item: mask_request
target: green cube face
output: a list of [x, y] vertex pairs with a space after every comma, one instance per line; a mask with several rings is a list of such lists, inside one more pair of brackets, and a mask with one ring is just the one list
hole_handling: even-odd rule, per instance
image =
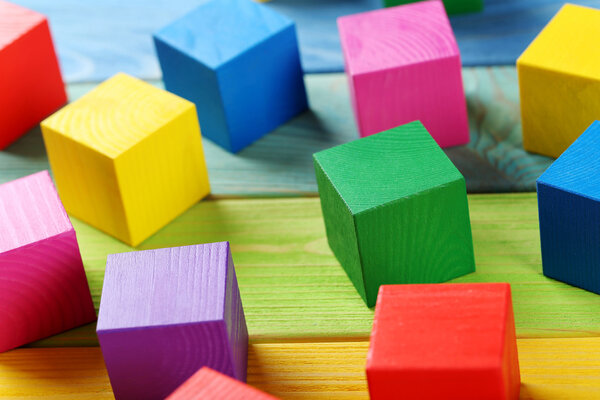
[[[474, 12], [478, 12], [483, 10], [483, 0], [443, 0], [448, 15]], [[390, 7], [412, 3], [424, 0], [383, 0], [384, 7]]]
[[328, 240], [331, 248], [368, 307], [375, 306], [379, 286], [383, 284], [426, 283], [440, 283], [474, 271], [475, 267], [465, 182], [463, 177], [419, 121], [320, 152], [313, 156]]

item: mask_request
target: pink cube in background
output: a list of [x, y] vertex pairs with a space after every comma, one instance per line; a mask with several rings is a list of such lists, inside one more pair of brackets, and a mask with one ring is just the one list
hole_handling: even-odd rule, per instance
[[353, 106], [360, 134], [363, 137], [393, 128], [419, 119], [441, 147], [446, 147], [465, 144], [470, 140], [465, 96], [462, 81], [460, 53], [442, 1], [434, 0], [372, 11], [338, 18], [338, 24]]
[[44, 171], [0, 185], [0, 352], [5, 351], [95, 320], [96, 316], [74, 230], [47, 171]]

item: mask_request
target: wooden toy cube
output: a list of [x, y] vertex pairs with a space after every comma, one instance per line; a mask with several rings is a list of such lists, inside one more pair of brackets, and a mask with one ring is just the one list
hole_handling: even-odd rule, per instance
[[[483, 0], [443, 0], [443, 3], [448, 14], [456, 14], [483, 11]], [[383, 0], [384, 6], [389, 7], [412, 3], [423, 0]]]
[[375, 306], [379, 285], [399, 283], [438, 283], [475, 271], [475, 266], [465, 182], [464, 178], [435, 142], [420, 122], [414, 122], [382, 133], [348, 143], [317, 153], [314, 157], [317, 180], [329, 245], [368, 307]]
[[153, 37], [163, 74], [165, 88], [195, 103], [204, 136], [231, 152], [237, 152], [241, 150], [307, 108], [307, 100], [300, 61], [295, 26], [292, 21], [265, 6], [249, 0], [213, 0], [203, 4], [196, 9], [157, 32]]
[[600, 294], [600, 122], [596, 121], [537, 179], [537, 187], [542, 257], [544, 275], [563, 282]]
[[0, 150], [6, 147], [64, 104], [67, 98], [51, 36], [47, 19], [41, 14], [4, 1], [0, 0], [0, 139]]
[[207, 367], [203, 367], [191, 377], [173, 393], [166, 400], [237, 400], [241, 399], [248, 400], [275, 400], [276, 398], [251, 387]]
[[339, 18], [338, 23], [353, 107], [360, 135], [365, 136], [380, 132], [419, 119], [441, 147], [465, 144], [470, 140], [465, 96], [462, 81], [460, 54], [443, 5], [440, 1], [426, 1], [407, 5], [368, 12]]
[[201, 367], [207, 366], [242, 381], [246, 381], [248, 335], [229, 242], [207, 244], [109, 255], [102, 294], [97, 330], [98, 337], [114, 393], [117, 399], [164, 399]]
[[0, 352], [94, 321], [96, 317], [74, 229], [62, 205], [47, 171], [44, 171], [0, 185]]
[[519, 80], [523, 137], [523, 146], [528, 151], [557, 158], [595, 119], [600, 119], [600, 52], [597, 45], [600, 40], [600, 10], [566, 4], [556, 15], [529, 46], [516, 62]]
[[366, 369], [370, 394], [372, 400], [397, 398], [402, 393], [402, 398], [426, 400], [518, 400], [520, 390], [520, 375], [510, 285], [502, 283], [486, 284], [457, 284], [381, 286], [376, 308]]
[[66, 209], [70, 214], [131, 245], [136, 246], [209, 193], [210, 189], [196, 113], [193, 103], [124, 74], [118, 74], [42, 122], [42, 130], [49, 159], [60, 195]]

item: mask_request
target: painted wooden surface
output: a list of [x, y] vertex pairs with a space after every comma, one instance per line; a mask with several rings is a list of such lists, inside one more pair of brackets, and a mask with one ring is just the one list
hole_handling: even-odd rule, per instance
[[439, 283], [475, 271], [473, 248], [464, 178], [443, 152], [420, 122], [414, 122], [381, 133], [347, 143], [315, 154], [315, 167], [324, 219], [329, 245], [368, 307], [374, 307], [380, 284]]
[[74, 229], [61, 203], [47, 170], [11, 182], [0, 185], [0, 327], [0, 352], [38, 340], [93, 321], [96, 317], [78, 246]]
[[[303, 199], [223, 200], [201, 202], [143, 244], [140, 249], [170, 247], [227, 240], [231, 243], [244, 310], [251, 342], [280, 341], [337, 340], [341, 338], [367, 338], [371, 329], [373, 312], [366, 307], [328, 247], [318, 198]], [[576, 337], [600, 335], [600, 296], [544, 277], [542, 273], [536, 199], [535, 194], [512, 194], [508, 195], [472, 195], [469, 199], [477, 272], [455, 280], [459, 282], [509, 282], [512, 288], [518, 337]], [[94, 301], [98, 306], [107, 254], [129, 251], [133, 249], [77, 220], [73, 221], [78, 237]], [[35, 346], [52, 346], [97, 345], [93, 324], [41, 342]]]
[[521, 100], [521, 112], [523, 128], [523, 146], [529, 151], [557, 158], [594, 120], [600, 119], [600, 54], [597, 50], [597, 44], [600, 39], [600, 10], [566, 4], [532, 43], [517, 61]]
[[[483, 8], [483, 0], [444, 0], [443, 2], [446, 10], [449, 15], [453, 14], [457, 14], [475, 12], [481, 11]], [[390, 7], [395, 6], [412, 3], [420, 0], [383, 0], [383, 2], [386, 7]]]
[[383, 285], [379, 292], [367, 360], [366, 371], [371, 399], [389, 399], [400, 393], [409, 398], [428, 400], [448, 399], [477, 400], [481, 399], [514, 400], [519, 399], [520, 377], [510, 285], [503, 283], [424, 285]]
[[[157, 79], [161, 75], [152, 44], [151, 33], [189, 11], [198, 5], [198, 0], [155, 1], [149, 6], [145, 0], [131, 0], [126, 3], [118, 0], [99, 0], [82, 3], [77, 0], [63, 0], [59, 2], [51, 2], [44, 0], [14, 0], [19, 4], [32, 8], [48, 16], [58, 49], [63, 71], [68, 82], [81, 82], [100, 81], [121, 71], [146, 79]], [[454, 16], [451, 20], [463, 58], [464, 65], [511, 65], [563, 4], [565, 0], [484, 0], [484, 12]], [[272, 0], [267, 5], [288, 16], [297, 23], [303, 65], [306, 72], [341, 72], [344, 68], [335, 21], [337, 17], [371, 10], [382, 7], [382, 0]], [[600, 0], [573, 0], [572, 3], [600, 7]]]
[[51, 36], [46, 18], [37, 12], [0, 0], [0, 77], [0, 94], [0, 151], [39, 123], [39, 122], [67, 102], [67, 98]]
[[[154, 40], [162, 71], [166, 89], [195, 103], [203, 135], [227, 150], [236, 153], [250, 145], [279, 126], [306, 110], [308, 106], [301, 65], [295, 25], [293, 21], [268, 7], [248, 0], [214, 0], [203, 4], [155, 33]], [[249, 75], [252, 79], [239, 79]]]
[[595, 244], [600, 240], [600, 234], [597, 223], [600, 218], [600, 191], [598, 185], [598, 171], [600, 167], [600, 122], [596, 120], [550, 167], [538, 180], [538, 200], [543, 266], [544, 275], [600, 294], [600, 272], [597, 267], [600, 262], [600, 252]]
[[227, 242], [215, 243], [108, 255], [97, 329], [98, 338], [116, 397], [127, 399], [164, 399], [204, 365], [242, 381], [246, 380], [248, 336], [230, 249]]
[[193, 375], [173, 393], [165, 400], [236, 400], [240, 399], [251, 400], [275, 400], [275, 398], [248, 385], [242, 383], [207, 367], [203, 367]]
[[469, 132], [466, 105], [461, 73], [460, 57], [457, 45], [443, 5], [440, 1], [427, 1], [347, 16], [337, 19], [350, 90], [350, 96], [360, 135], [366, 136], [387, 130], [417, 120], [422, 122], [441, 147], [449, 147], [469, 143]]
[[[317, 192], [312, 156], [316, 152], [358, 138], [351, 110], [346, 77], [342, 74], [307, 75], [306, 82], [311, 110], [271, 133], [237, 155], [231, 155], [206, 139], [203, 143], [213, 194], [243, 195], [248, 196], [299, 195]], [[550, 164], [551, 158], [526, 153], [522, 148], [518, 98], [518, 87], [515, 69], [511, 67], [467, 68], [462, 70], [470, 119], [471, 142], [467, 145], [444, 150], [465, 177], [469, 192], [535, 191], [535, 181]], [[4, 182], [49, 168], [44, 146], [39, 129], [34, 129], [0, 154], [0, 182]], [[93, 88], [95, 84], [68, 86], [71, 100], [77, 99]]]
[[41, 127], [49, 160], [61, 199], [67, 212], [131, 245], [137, 245], [209, 193], [210, 189], [197, 117], [193, 103], [124, 74], [117, 74], [42, 122]]
[[[248, 384], [283, 399], [368, 399], [367, 386], [364, 369], [369, 343], [365, 342], [258, 344], [250, 345]], [[113, 399], [112, 393], [99, 348], [73, 348], [69, 349], [20, 349], [0, 354], [0, 385], [4, 399]], [[525, 400], [594, 400], [600, 397], [600, 338], [556, 339], [518, 339], [518, 344], [522, 381], [520, 399]]]

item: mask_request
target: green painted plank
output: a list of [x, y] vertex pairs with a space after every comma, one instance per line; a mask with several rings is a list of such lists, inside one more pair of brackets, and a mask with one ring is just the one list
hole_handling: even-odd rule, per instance
[[[209, 141], [204, 141], [205, 151], [213, 193], [235, 195], [300, 195], [317, 192], [312, 157], [314, 153], [358, 138], [349, 100], [345, 74], [306, 75], [306, 82], [311, 110], [288, 123], [238, 154], [231, 155]], [[526, 153], [522, 148], [516, 70], [512, 67], [495, 67], [491, 68], [464, 68], [463, 75], [470, 119], [471, 143], [467, 146], [459, 146], [445, 151], [465, 177], [469, 192], [495, 192], [534, 191], [536, 178], [549, 166], [551, 159]], [[35, 129], [0, 154], [0, 183], [49, 168], [39, 128]], [[80, 84], [68, 86], [70, 99], [75, 99], [93, 88], [96, 84]]]
[[[369, 336], [372, 320], [372, 311], [366, 307], [328, 247], [318, 198], [218, 200], [201, 202], [140, 246], [144, 249], [228, 240], [231, 244], [251, 341], [300, 341], [365, 339]], [[541, 272], [536, 199], [535, 194], [510, 194], [506, 195], [473, 195], [469, 197], [477, 272], [458, 279], [457, 282], [510, 282], [512, 286], [518, 337], [571, 337], [600, 335], [600, 296], [545, 278]], [[99, 304], [106, 254], [131, 250], [125, 245], [74, 219], [95, 305]], [[35, 344], [41, 346], [96, 345], [93, 324]]]

